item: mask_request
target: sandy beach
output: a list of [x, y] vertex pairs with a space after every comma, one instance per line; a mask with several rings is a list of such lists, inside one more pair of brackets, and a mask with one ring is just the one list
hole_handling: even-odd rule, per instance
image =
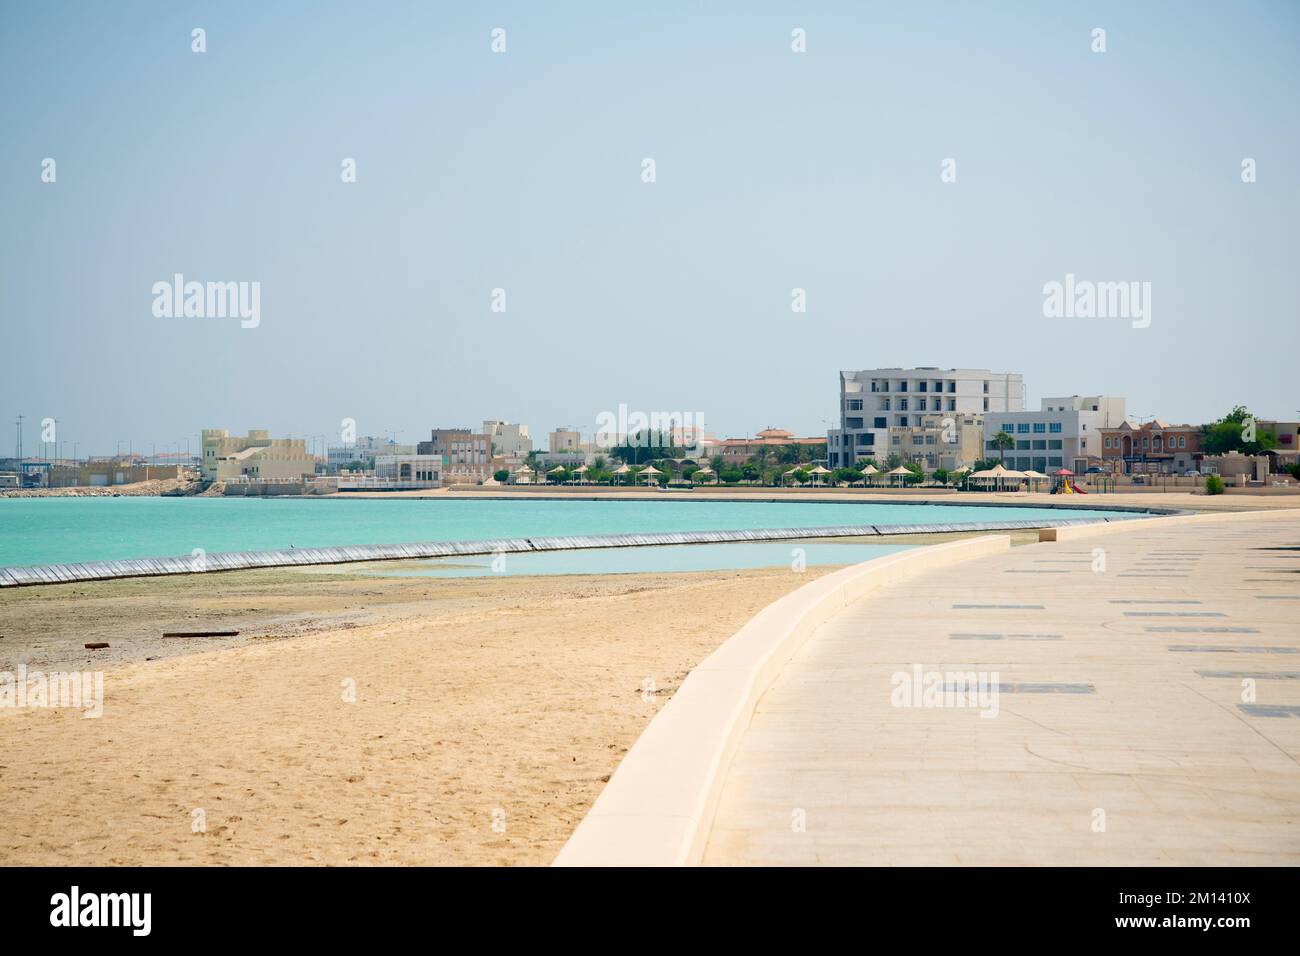
[[[382, 578], [289, 571], [264, 571], [23, 589], [0, 596], [0, 668], [103, 669], [104, 716], [91, 720], [67, 709], [0, 708], [0, 768], [7, 785], [0, 806], [0, 852], [7, 864], [545, 864], [554, 856], [639, 733], [692, 667], [766, 604], [824, 572], [813, 568], [676, 574], [472, 579]], [[242, 631], [233, 639], [162, 640], [163, 629], [219, 625]], [[110, 642], [107, 651], [85, 651], [82, 642]]]

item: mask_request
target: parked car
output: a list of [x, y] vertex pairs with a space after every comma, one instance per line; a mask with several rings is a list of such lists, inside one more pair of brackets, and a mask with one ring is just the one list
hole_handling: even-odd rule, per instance
[[1184, 477], [1188, 477], [1197, 478], [1201, 477], [1201, 473], [1198, 470], [1192, 469], [1184, 472]]

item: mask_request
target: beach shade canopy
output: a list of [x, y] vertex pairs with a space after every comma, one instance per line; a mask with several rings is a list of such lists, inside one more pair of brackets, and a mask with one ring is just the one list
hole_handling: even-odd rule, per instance
[[1023, 474], [1023, 476], [1032, 480], [1048, 480], [1050, 476], [1033, 470], [1026, 470]]
[[1018, 479], [1026, 477], [1025, 473], [1008, 470], [1003, 465], [999, 464], [994, 468], [974, 473], [969, 476], [972, 478], [980, 479], [995, 478]]
[[878, 474], [881, 472], [875, 466], [871, 464], [867, 464], [864, 469], [861, 470], [864, 475], [871, 475]]
[[562, 465], [558, 465], [546, 472], [553, 475], [563, 473], [566, 469]]
[[810, 470], [811, 474], [819, 475], [824, 474], [829, 474], [830, 470], [824, 467], [819, 464], [817, 466]]
[[693, 474], [713, 474], [714, 472], [712, 468], [707, 466], [698, 467]]
[[639, 473], [643, 475], [656, 475], [663, 474], [663, 472], [648, 464]]
[[628, 474], [631, 470], [629, 465], [623, 464], [612, 473], [616, 475], [621, 475]]
[[515, 474], [532, 474], [534, 471], [525, 464], [519, 467], [515, 472]]
[[1052, 473], [1055, 476], [1062, 477], [1069, 476], [1073, 476], [1074, 472], [1066, 468], [1062, 468]]
[[582, 474], [586, 473], [589, 469], [587, 465], [584, 464], [574, 469], [574, 474]]
[[900, 466], [895, 469], [887, 473], [890, 475], [910, 475], [914, 473], [910, 470], [902, 466]]

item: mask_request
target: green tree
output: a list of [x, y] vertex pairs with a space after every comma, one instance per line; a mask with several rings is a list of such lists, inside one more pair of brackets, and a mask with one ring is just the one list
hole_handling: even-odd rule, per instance
[[949, 472], [943, 468], [939, 468], [934, 471], [932, 477], [942, 486], [947, 486], [949, 478]]
[[508, 469], [499, 469], [494, 472], [493, 476], [496, 481], [503, 484], [508, 482], [509, 477], [509, 473]]
[[1217, 475], [1212, 474], [1205, 477], [1205, 491], [1207, 495], [1218, 495], [1223, 494], [1225, 490], [1225, 486], [1221, 477]]
[[999, 462], [1005, 464], [1005, 452], [1006, 450], [1015, 448], [1015, 438], [1001, 429], [992, 439], [993, 446], [1001, 452]]

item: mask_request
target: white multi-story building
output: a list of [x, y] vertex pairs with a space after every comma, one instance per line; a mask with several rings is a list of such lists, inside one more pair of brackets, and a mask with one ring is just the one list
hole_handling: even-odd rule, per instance
[[501, 421], [484, 420], [480, 431], [490, 437], [493, 457], [519, 458], [527, 456], [533, 449], [533, 442], [529, 434], [529, 426]]
[[1097, 396], [1082, 396], [1075, 395], [1064, 397], [1050, 397], [1041, 399], [1041, 411], [1073, 411], [1098, 413], [1099, 418], [1096, 428], [1119, 428], [1126, 419], [1126, 399], [1119, 397]]
[[[984, 427], [985, 458], [1003, 460], [1007, 467], [1014, 470], [1033, 470], [1046, 473], [1064, 467], [1081, 474], [1094, 464], [1099, 465], [1103, 454], [1102, 428], [1113, 428], [1124, 422], [1125, 402], [1123, 398], [1099, 396], [1091, 397], [1072, 396], [1068, 398], [1043, 398], [1040, 410], [986, 415]], [[997, 447], [995, 436], [1004, 431], [1015, 440], [1015, 446], [1004, 451]]]
[[414, 445], [398, 443], [394, 440], [365, 436], [352, 443], [328, 447], [326, 451], [326, 459], [327, 471], [331, 474], [337, 474], [340, 469], [354, 462], [366, 462], [381, 455], [398, 456], [415, 454], [416, 449]]
[[935, 367], [912, 368], [885, 368], [840, 372], [840, 428], [828, 430], [828, 463], [831, 468], [852, 465], [863, 458], [877, 458], [883, 461], [889, 454], [889, 428], [921, 428], [928, 415], [951, 413], [955, 417], [1024, 410], [1024, 386], [1022, 374], [976, 369], [942, 369]]

